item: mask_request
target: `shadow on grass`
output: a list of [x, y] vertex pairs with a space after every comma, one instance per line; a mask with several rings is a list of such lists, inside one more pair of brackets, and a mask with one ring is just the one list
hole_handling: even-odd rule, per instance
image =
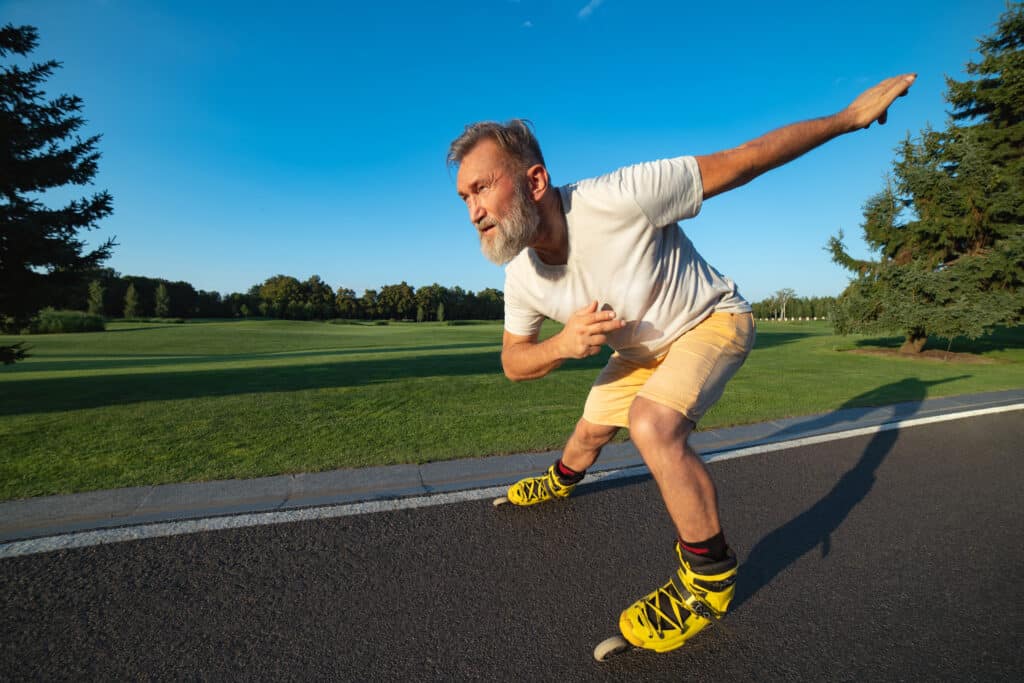
[[[161, 357], [143, 360], [138, 364], [143, 370], [129, 374], [78, 376], [38, 379], [18, 379], [15, 375], [0, 385], [0, 416], [63, 412], [157, 400], [174, 400], [257, 393], [298, 391], [371, 385], [416, 378], [480, 375], [503, 375], [500, 350], [490, 344], [458, 343], [441, 345], [351, 349], [234, 355]], [[201, 362], [223, 362], [227, 360], [269, 360], [293, 357], [299, 360], [320, 356], [331, 358], [320, 362], [304, 362], [300, 365], [263, 365], [245, 368], [175, 371], [173, 366]], [[131, 369], [131, 362], [110, 359], [77, 365], [77, 361], [69, 361], [56, 370]], [[570, 370], [601, 369], [610, 353], [606, 350], [590, 358], [568, 361], [563, 367]], [[391, 358], [358, 358], [362, 355], [391, 352], [407, 354]], [[434, 353], [463, 349], [494, 349], [472, 352]], [[35, 371], [46, 370], [43, 364], [32, 366]], [[145, 372], [154, 366], [168, 369]], [[51, 361], [48, 365], [55, 366], [66, 361]]]
[[173, 370], [117, 375], [5, 381], [2, 385], [4, 394], [0, 400], [0, 415], [10, 415], [74, 410], [147, 401], [174, 400], [226, 396], [251, 393], [286, 392], [367, 385], [401, 379], [501, 373], [500, 355], [496, 352], [415, 356], [389, 359], [355, 360], [290, 365], [177, 372]]
[[184, 365], [254, 361], [272, 361], [284, 359], [295, 359], [373, 354], [403, 353], [417, 355], [430, 352], [463, 349], [494, 349], [495, 354], [499, 354], [498, 347], [492, 342], [468, 342], [442, 345], [377, 347], [373, 346], [348, 347], [343, 349], [328, 349], [312, 351], [296, 351], [209, 355], [185, 355], [169, 353], [119, 355], [81, 354], [67, 360], [50, 360], [38, 359], [31, 363], [25, 363], [11, 368], [13, 374], [20, 372], [77, 371], [116, 369], [123, 370], [135, 367], [153, 368], [165, 366], [172, 369], [176, 366]]
[[[127, 333], [144, 331], [158, 329], [165, 329], [172, 326], [171, 324], [164, 324], [160, 325], [148, 325], [137, 327], [106, 329], [102, 331], [105, 333]], [[177, 325], [173, 326], [177, 327]]]
[[781, 332], [777, 331], [766, 331], [758, 328], [756, 335], [754, 350], [761, 350], [780, 346], [796, 342], [811, 336], [821, 336], [809, 331], [801, 333], [792, 331]]
[[[800, 558], [817, 547], [821, 548], [822, 557], [827, 556], [831, 549], [831, 536], [841, 525], [850, 513], [870, 492], [876, 479], [876, 472], [891, 451], [898, 437], [898, 429], [875, 433], [858, 461], [833, 487], [824, 497], [793, 519], [767, 534], [755, 544], [741, 568], [733, 609], [738, 608]], [[930, 382], [910, 379], [883, 386], [850, 399], [842, 408], [858, 406], [882, 396], [899, 395], [910, 401], [900, 417], [908, 417], [918, 412], [930, 386], [956, 379], [952, 378]], [[827, 422], [829, 415], [820, 419]]]
[[[954, 338], [950, 346], [950, 340], [932, 336], [928, 338], [925, 349], [935, 349], [944, 351], [948, 349], [952, 352], [982, 354], [988, 352], [1024, 348], [1024, 325], [1014, 328], [998, 328], [988, 335], [972, 340], [962, 337]], [[855, 340], [854, 345], [859, 348], [874, 348], [897, 349], [904, 343], [904, 338], [900, 336], [887, 336], [874, 338]]]

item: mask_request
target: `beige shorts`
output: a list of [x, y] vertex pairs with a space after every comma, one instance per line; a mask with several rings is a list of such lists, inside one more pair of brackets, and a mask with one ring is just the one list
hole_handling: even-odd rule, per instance
[[752, 313], [714, 313], [694, 328], [685, 333], [670, 346], [668, 352], [648, 362], [640, 363], [625, 360], [615, 353], [595, 381], [585, 405], [583, 417], [591, 423], [628, 428], [630, 407], [637, 395], [678, 411], [695, 424], [722, 395], [726, 384], [742, 365], [753, 346], [756, 334]]

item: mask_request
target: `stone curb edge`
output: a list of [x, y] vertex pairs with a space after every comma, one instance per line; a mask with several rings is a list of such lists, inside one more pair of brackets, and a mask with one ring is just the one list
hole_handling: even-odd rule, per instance
[[[560, 452], [495, 456], [411, 465], [399, 465], [280, 476], [248, 480], [234, 480], [126, 488], [58, 496], [51, 496], [0, 503], [0, 543], [77, 532], [153, 523], [395, 499], [506, 485], [546, 468]], [[947, 397], [875, 407], [842, 409], [827, 413], [694, 433], [690, 443], [708, 460], [725, 451], [875, 426], [895, 421], [1009, 405], [1024, 401], [1024, 389]], [[643, 466], [642, 460], [631, 442], [608, 445], [592, 472], [603, 472]]]

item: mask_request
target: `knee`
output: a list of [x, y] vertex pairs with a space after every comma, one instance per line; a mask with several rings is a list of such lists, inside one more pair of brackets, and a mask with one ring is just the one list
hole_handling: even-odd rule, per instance
[[580, 419], [574, 432], [574, 436], [580, 446], [588, 450], [597, 450], [601, 448], [612, 440], [618, 430], [618, 427], [594, 424], [584, 419]]
[[664, 452], [667, 448], [682, 451], [694, 424], [678, 411], [642, 398], [637, 398], [631, 408], [629, 418], [631, 439], [642, 452]]

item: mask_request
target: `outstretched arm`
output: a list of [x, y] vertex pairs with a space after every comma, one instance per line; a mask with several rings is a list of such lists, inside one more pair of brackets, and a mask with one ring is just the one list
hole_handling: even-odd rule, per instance
[[785, 126], [735, 148], [709, 155], [696, 157], [701, 173], [705, 199], [740, 186], [765, 172], [781, 165], [840, 135], [869, 127], [873, 122], [886, 123], [888, 108], [897, 97], [905, 95], [916, 78], [916, 74], [907, 74], [890, 78], [865, 91], [841, 112], [828, 116]]

